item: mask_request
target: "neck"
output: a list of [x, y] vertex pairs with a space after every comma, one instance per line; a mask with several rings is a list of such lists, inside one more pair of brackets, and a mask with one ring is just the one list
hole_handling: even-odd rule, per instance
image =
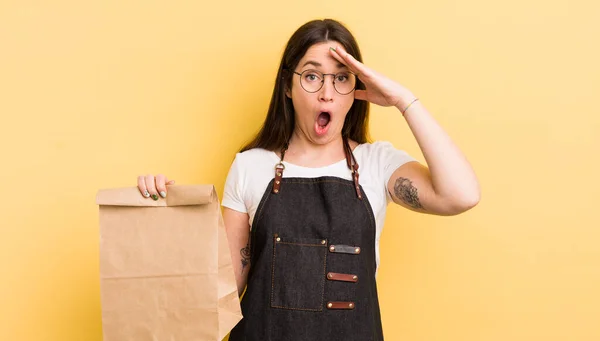
[[312, 167], [316, 167], [331, 164], [345, 158], [343, 140], [341, 134], [329, 141], [323, 144], [317, 144], [311, 141], [300, 131], [296, 130], [291, 137], [285, 159], [286, 161]]

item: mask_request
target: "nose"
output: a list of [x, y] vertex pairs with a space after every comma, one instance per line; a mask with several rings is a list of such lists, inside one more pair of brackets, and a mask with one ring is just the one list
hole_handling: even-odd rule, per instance
[[323, 81], [324, 83], [319, 93], [319, 100], [321, 101], [328, 102], [332, 100], [333, 100], [334, 93], [335, 91], [333, 82], [333, 78], [329, 81], [328, 81], [326, 76], [324, 76], [324, 80]]

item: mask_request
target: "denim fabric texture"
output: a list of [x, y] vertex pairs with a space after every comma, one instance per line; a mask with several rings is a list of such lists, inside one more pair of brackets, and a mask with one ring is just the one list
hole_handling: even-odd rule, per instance
[[[299, 341], [316, 340], [381, 341], [383, 337], [375, 277], [376, 266], [375, 251], [375, 219], [370, 205], [364, 191], [360, 188], [363, 198], [359, 199], [352, 181], [334, 177], [313, 178], [282, 178], [279, 194], [272, 193], [274, 181], [270, 182], [261, 201], [254, 219], [250, 238], [251, 262], [246, 292], [241, 303], [244, 317], [232, 331], [229, 340], [234, 341]], [[326, 278], [328, 272], [358, 275], [358, 282], [333, 281]], [[326, 306], [329, 301], [341, 301], [354, 302], [354, 309], [331, 310]], [[360, 253], [332, 252], [328, 249], [332, 245], [360, 247]]]

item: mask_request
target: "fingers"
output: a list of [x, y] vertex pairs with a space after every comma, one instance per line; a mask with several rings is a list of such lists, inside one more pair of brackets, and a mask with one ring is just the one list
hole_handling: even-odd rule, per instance
[[156, 201], [157, 199], [158, 201], [158, 194], [155, 181], [155, 177], [152, 175], [146, 175], [145, 178], [146, 187], [149, 193], [151, 198]]
[[156, 176], [156, 180], [155, 182], [158, 193], [164, 199], [167, 195], [167, 187], [166, 189], [167, 180], [166, 176], [160, 174]]
[[147, 198], [151, 198], [156, 201], [159, 197], [166, 198], [167, 194], [167, 186], [172, 185], [176, 182], [174, 180], [170, 180], [165, 176], [161, 174], [155, 176], [154, 175], [138, 176], [137, 181], [139, 190], [142, 195]]
[[370, 77], [372, 73], [370, 69], [369, 69], [363, 64], [357, 60], [351, 55], [344, 50], [341, 46], [337, 46], [339, 47], [331, 48], [330, 50], [335, 59], [347, 66], [353, 72], [362, 79]]
[[339, 53], [337, 53], [337, 49], [341, 49], [340, 47], [336, 48], [337, 47], [330, 47], [330, 51], [333, 57], [339, 62], [347, 66], [351, 69], [352, 73], [356, 71], [350, 67], [347, 62], [343, 59]]
[[145, 177], [143, 176], [138, 176], [137, 182], [138, 184], [138, 188], [140, 192], [144, 197], [149, 198], [150, 196], [150, 194], [146, 186]]

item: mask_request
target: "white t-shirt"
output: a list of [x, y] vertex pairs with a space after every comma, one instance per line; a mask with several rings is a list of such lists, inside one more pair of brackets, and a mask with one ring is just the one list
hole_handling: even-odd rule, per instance
[[[379, 242], [385, 218], [387, 205], [392, 199], [387, 189], [387, 183], [396, 169], [405, 163], [416, 160], [404, 151], [394, 148], [390, 142], [380, 142], [360, 144], [355, 148], [353, 152], [359, 167], [360, 183], [372, 207], [376, 222], [376, 237], [375, 246], [377, 267], [379, 264]], [[242, 153], [238, 153], [229, 171], [225, 185], [222, 205], [229, 208], [249, 215], [249, 223], [251, 227], [258, 206], [270, 181], [274, 178], [275, 166], [280, 160], [276, 153], [263, 149], [255, 148]], [[295, 177], [308, 178], [315, 178], [325, 176], [332, 176], [352, 180], [351, 174], [345, 158], [326, 167], [313, 168], [299, 166], [284, 161], [285, 169], [283, 173], [283, 178]]]

